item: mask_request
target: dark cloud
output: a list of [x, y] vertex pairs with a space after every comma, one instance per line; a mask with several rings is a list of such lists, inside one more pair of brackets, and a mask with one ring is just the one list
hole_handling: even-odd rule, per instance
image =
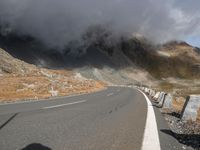
[[[167, 1], [159, 0], [41, 0], [0, 0], [0, 23], [9, 27], [5, 30], [17, 31], [20, 34], [28, 34], [37, 38], [44, 42], [46, 44], [53, 47], [63, 48], [69, 41], [80, 38], [81, 36], [89, 26], [99, 24], [107, 26], [116, 34], [140, 34], [157, 42], [162, 42], [173, 39], [180, 39], [191, 34], [192, 34], [198, 30], [199, 19], [197, 14], [200, 13], [198, 9], [199, 3], [197, 0], [177, 0], [176, 2], [171, 0]], [[200, 34], [200, 32], [196, 33]]]

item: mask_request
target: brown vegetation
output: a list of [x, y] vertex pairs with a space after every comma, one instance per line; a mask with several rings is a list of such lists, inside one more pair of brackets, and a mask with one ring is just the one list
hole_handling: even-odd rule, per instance
[[79, 78], [75, 78], [75, 74], [71, 72], [65, 71], [58, 71], [44, 70], [48, 73], [49, 77], [41, 73], [33, 74], [29, 74], [24, 76], [13, 74], [5, 74], [2, 76], [0, 76], [0, 102], [7, 101], [19, 100], [30, 99], [41, 99], [48, 98], [52, 96], [64, 96], [73, 94], [77, 94], [93, 92], [104, 88], [104, 84], [101, 82], [96, 81], [92, 80], [88, 80]]
[[[121, 42], [123, 52], [134, 62], [141, 67], [146, 69], [152, 76], [158, 79], [173, 77], [187, 79], [192, 79], [200, 77], [200, 72], [198, 69], [198, 64], [200, 64], [200, 57], [199, 55], [192, 46], [185, 44], [177, 44], [179, 43], [173, 44], [168, 44], [161, 47], [155, 47], [147, 42], [135, 39], [130, 39], [132, 40], [125, 40]], [[163, 51], [169, 53], [169, 57], [159, 55], [158, 51]], [[170, 54], [172, 53], [173, 55]]]
[[62, 96], [74, 94], [87, 93], [96, 91], [104, 88], [105, 84], [99, 81], [89, 80], [84, 78], [79, 74], [73, 72], [69, 70], [68, 71], [64, 70], [53, 70], [41, 68], [36, 67], [35, 65], [31, 65], [19, 60], [14, 58], [6, 52], [0, 48], [0, 102], [5, 102], [17, 100], [38, 99], [43, 99], [48, 98], [54, 96]]

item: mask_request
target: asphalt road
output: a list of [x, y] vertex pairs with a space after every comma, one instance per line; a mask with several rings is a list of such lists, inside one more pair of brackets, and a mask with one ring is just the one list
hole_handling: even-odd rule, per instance
[[[110, 87], [108, 89], [95, 93], [72, 97], [67, 97], [49, 100], [34, 102], [29, 102], [16, 104], [0, 105], [0, 149], [3, 150], [81, 150], [137, 150], [141, 149], [146, 121], [147, 113], [147, 104], [144, 95], [136, 90], [128, 88]], [[159, 131], [159, 135], [166, 141], [161, 140], [161, 146], [165, 147], [164, 149], [170, 148], [173, 144], [177, 144], [172, 137]], [[158, 120], [160, 120], [161, 116], [159, 116]], [[170, 143], [166, 144], [168, 140]], [[163, 127], [163, 122], [161, 124]]]
[[115, 88], [113, 87], [106, 90], [92, 94], [85, 95], [74, 97], [62, 98], [55, 100], [44, 101], [36, 102], [5, 105], [0, 106], [0, 146], [2, 150], [12, 150], [26, 148], [30, 145], [30, 147], [38, 146], [39, 147], [47, 147], [53, 150], [67, 150], [71, 149], [76, 150], [92, 150], [97, 149], [101, 150], [112, 149], [116, 149], [120, 150], [125, 149], [140, 149], [141, 147], [142, 141], [146, 118], [146, 102], [142, 94], [135, 90], [127, 88]]

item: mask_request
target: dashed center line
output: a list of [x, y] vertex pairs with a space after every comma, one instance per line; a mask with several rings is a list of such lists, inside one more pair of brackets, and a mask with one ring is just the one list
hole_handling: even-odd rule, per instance
[[65, 106], [72, 105], [80, 103], [83, 103], [87, 101], [85, 100], [81, 100], [83, 101], [78, 101], [70, 103], [63, 104], [51, 106], [45, 107], [41, 109], [49, 109], [61, 107]]
[[114, 93], [110, 93], [106, 95], [109, 96], [107, 97], [114, 95]]

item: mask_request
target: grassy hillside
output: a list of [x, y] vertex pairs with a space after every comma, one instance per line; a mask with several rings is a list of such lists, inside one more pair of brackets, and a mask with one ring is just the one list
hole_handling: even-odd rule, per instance
[[[200, 59], [196, 58], [195, 55], [200, 55], [189, 45], [181, 45], [181, 49], [179, 43], [172, 43], [174, 44], [168, 43], [168, 44], [161, 47], [155, 47], [147, 42], [146, 41], [142, 41], [135, 38], [133, 39], [127, 40], [123, 40], [121, 44], [121, 48], [125, 55], [126, 55], [135, 63], [139, 66], [146, 69], [152, 76], [159, 79], [162, 78], [172, 77], [181, 78], [191, 79], [200, 77], [200, 73], [198, 69], [198, 64], [200, 63]], [[177, 54], [175, 55], [171, 55], [167, 57], [158, 54], [158, 51], [167, 51], [171, 49], [173, 49], [173, 53]], [[185, 51], [189, 50], [187, 54], [187, 52], [182, 52], [183, 46]], [[195, 53], [194, 56], [189, 54], [194, 53]], [[181, 51], [180, 53], [177, 52]]]

